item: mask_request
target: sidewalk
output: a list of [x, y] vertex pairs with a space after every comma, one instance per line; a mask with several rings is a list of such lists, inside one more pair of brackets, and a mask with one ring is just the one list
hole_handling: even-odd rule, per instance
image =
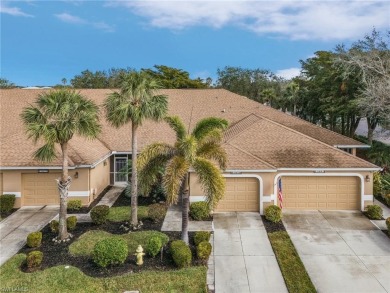
[[26, 244], [26, 239], [29, 233], [39, 231], [45, 226], [59, 213], [59, 206], [35, 206], [33, 207], [23, 207], [18, 210], [1, 222], [0, 223], [0, 266], [3, 264], [22, 248]]

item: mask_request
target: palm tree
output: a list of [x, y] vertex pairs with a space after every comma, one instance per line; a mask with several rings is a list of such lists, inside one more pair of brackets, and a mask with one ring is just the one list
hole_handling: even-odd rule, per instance
[[123, 77], [122, 85], [120, 91], [110, 94], [105, 100], [104, 105], [107, 120], [115, 127], [118, 128], [129, 122], [132, 122], [132, 159], [131, 188], [131, 224], [134, 228], [138, 225], [137, 206], [137, 197], [138, 193], [137, 182], [137, 130], [144, 120], [149, 119], [157, 121], [162, 119], [166, 114], [168, 106], [168, 101], [166, 96], [162, 95], [155, 95], [155, 91], [161, 88], [159, 83], [144, 72], [131, 72]]
[[59, 229], [58, 240], [66, 240], [69, 236], [67, 231], [66, 220], [68, 190], [71, 183], [71, 178], [68, 174], [68, 144], [74, 135], [78, 135], [92, 139], [97, 137], [101, 129], [99, 122], [99, 110], [97, 105], [92, 101], [85, 98], [77, 92], [65, 88], [44, 93], [39, 95], [35, 106], [30, 106], [23, 109], [21, 116], [29, 138], [33, 139], [34, 143], [41, 142], [45, 143], [39, 149], [35, 151], [34, 157], [40, 161], [49, 162], [57, 157], [55, 145], [59, 143], [62, 154], [62, 176], [57, 181], [60, 199]]
[[286, 92], [287, 98], [290, 104], [292, 104], [293, 107], [292, 112], [293, 116], [296, 116], [297, 110], [297, 104], [299, 96], [299, 91], [300, 89], [299, 84], [293, 81], [289, 83], [286, 88]]
[[219, 169], [213, 162], [217, 163], [222, 170], [226, 168], [227, 155], [221, 144], [223, 137], [223, 130], [227, 128], [228, 123], [226, 120], [212, 117], [203, 119], [198, 122], [192, 132], [188, 133], [182, 121], [176, 116], [164, 118], [165, 120], [176, 133], [176, 141], [174, 145], [170, 145], [165, 143], [155, 143], [148, 146], [143, 150], [139, 157], [138, 165], [139, 171], [139, 182], [145, 193], [156, 183], [162, 165], [164, 166], [163, 181], [163, 185], [167, 198], [167, 203], [172, 204], [177, 203], [180, 190], [183, 186], [182, 201], [182, 240], [188, 244], [189, 181], [189, 172], [191, 168], [196, 172], [205, 194], [206, 200], [210, 208], [215, 207], [218, 202], [223, 196], [225, 188], [225, 181]]

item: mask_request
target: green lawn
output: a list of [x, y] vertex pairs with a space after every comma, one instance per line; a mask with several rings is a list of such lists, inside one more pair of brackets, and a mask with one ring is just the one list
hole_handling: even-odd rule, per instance
[[206, 293], [206, 267], [195, 267], [166, 272], [146, 271], [142, 273], [132, 274], [131, 273], [120, 276], [109, 278], [94, 278], [86, 275], [78, 269], [70, 266], [67, 270], [64, 266], [53, 267], [43, 271], [39, 271], [32, 273], [23, 273], [19, 268], [25, 259], [25, 254], [18, 254], [12, 258], [0, 268], [0, 283], [2, 289], [26, 288], [28, 292], [50, 293], [55, 292], [123, 292], [127, 290], [138, 290], [143, 293], [151, 292], [156, 293], [164, 292], [175, 293], [183, 292], [194, 293]]
[[168, 236], [166, 234], [156, 231], [145, 231], [133, 232], [126, 234], [118, 235], [114, 235], [110, 233], [104, 231], [98, 230], [94, 230], [86, 232], [82, 235], [74, 242], [69, 246], [69, 251], [71, 255], [78, 256], [88, 256], [91, 254], [95, 244], [100, 240], [111, 237], [118, 237], [123, 239], [128, 243], [129, 253], [135, 252], [138, 245], [145, 247], [149, 239], [153, 236], [159, 236], [162, 240], [163, 245], [167, 244], [169, 240]]
[[268, 236], [277, 259], [280, 268], [289, 292], [292, 293], [299, 293], [303, 292], [307, 293], [312, 292], [316, 292], [316, 290], [310, 279], [302, 262], [287, 232], [273, 232], [268, 234]]
[[[121, 206], [119, 207], [111, 207], [109, 211], [108, 220], [114, 222], [130, 221], [131, 210], [131, 206]], [[138, 220], [142, 220], [148, 217], [148, 207], [146, 206], [138, 206]]]

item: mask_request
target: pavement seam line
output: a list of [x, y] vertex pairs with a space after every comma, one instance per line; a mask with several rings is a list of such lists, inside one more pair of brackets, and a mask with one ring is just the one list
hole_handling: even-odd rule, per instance
[[245, 267], [246, 274], [248, 286], [249, 292], [251, 292], [251, 288], [250, 286], [248, 273], [247, 266], [245, 259], [245, 257], [243, 247], [241, 234], [241, 230], [240, 225], [238, 219], [238, 214], [236, 211], [236, 218], [239, 234], [240, 238], [240, 242], [243, 255], [242, 255]]
[[40, 211], [41, 210], [38, 210], [36, 211], [29, 217], [19, 225], [11, 231], [8, 233], [3, 237], [0, 239], [2, 240], [12, 233], [16, 230], [27, 221], [31, 219], [34, 215]]

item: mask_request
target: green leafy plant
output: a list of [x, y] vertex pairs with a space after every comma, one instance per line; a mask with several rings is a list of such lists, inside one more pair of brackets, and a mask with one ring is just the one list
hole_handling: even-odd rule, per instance
[[81, 209], [82, 205], [82, 201], [80, 200], [69, 200], [67, 205], [67, 209], [70, 211], [77, 211]]
[[194, 237], [194, 242], [196, 246], [200, 244], [201, 242], [206, 241], [208, 242], [210, 239], [210, 237], [211, 233], [207, 231], [196, 231]]
[[156, 236], [152, 237], [151, 237], [148, 242], [146, 247], [146, 251], [150, 256], [154, 257], [161, 251], [162, 245], [162, 241], [160, 237]]
[[212, 245], [207, 241], [202, 241], [197, 245], [196, 250], [198, 259], [205, 261], [207, 261], [211, 253], [212, 247]]
[[389, 236], [390, 234], [390, 218], [389, 216], [386, 220], [386, 224], [388, 231]]
[[167, 208], [166, 206], [162, 204], [157, 203], [149, 206], [148, 213], [149, 218], [153, 220], [154, 222], [158, 222], [164, 220], [166, 214]]
[[70, 230], [74, 230], [76, 228], [77, 222], [77, 217], [75, 216], [70, 216], [69, 218], [68, 216], [66, 223], [67, 221], [67, 228]]
[[186, 243], [181, 240], [177, 240], [172, 242], [170, 248], [173, 260], [178, 267], [181, 268], [190, 266], [192, 261], [192, 254], [190, 249]]
[[15, 203], [15, 195], [13, 194], [4, 194], [0, 196], [0, 211], [3, 213], [8, 213], [12, 210]]
[[42, 241], [42, 232], [38, 231], [39, 232], [34, 232], [30, 233], [27, 237], [27, 246], [31, 248], [35, 248], [40, 246]]
[[199, 221], [206, 220], [210, 218], [210, 210], [209, 205], [205, 202], [195, 202], [190, 205], [190, 214], [191, 218], [197, 221]]
[[96, 206], [91, 210], [90, 215], [93, 223], [97, 224], [98, 225], [104, 224], [107, 220], [107, 219], [109, 212], [109, 206], [105, 205], [98, 205], [100, 206]]
[[282, 218], [282, 212], [281, 208], [275, 205], [269, 205], [265, 210], [265, 218], [269, 221], [276, 223], [280, 222]]
[[39, 267], [41, 265], [43, 258], [43, 253], [39, 251], [32, 251], [30, 252], [29, 252], [26, 258], [27, 267], [30, 268], [30, 269]]
[[128, 255], [128, 247], [126, 241], [120, 238], [116, 237], [112, 237], [110, 238], [104, 239], [97, 242], [94, 247], [92, 254], [92, 258], [94, 262], [98, 265], [102, 267], [106, 267], [109, 265], [116, 265], [124, 263]]
[[59, 222], [56, 220], [52, 220], [50, 223], [50, 228], [53, 233], [58, 233], [59, 226]]
[[366, 215], [367, 215], [369, 219], [375, 220], [379, 220], [382, 219], [383, 212], [382, 208], [378, 205], [368, 205], [366, 211]]

